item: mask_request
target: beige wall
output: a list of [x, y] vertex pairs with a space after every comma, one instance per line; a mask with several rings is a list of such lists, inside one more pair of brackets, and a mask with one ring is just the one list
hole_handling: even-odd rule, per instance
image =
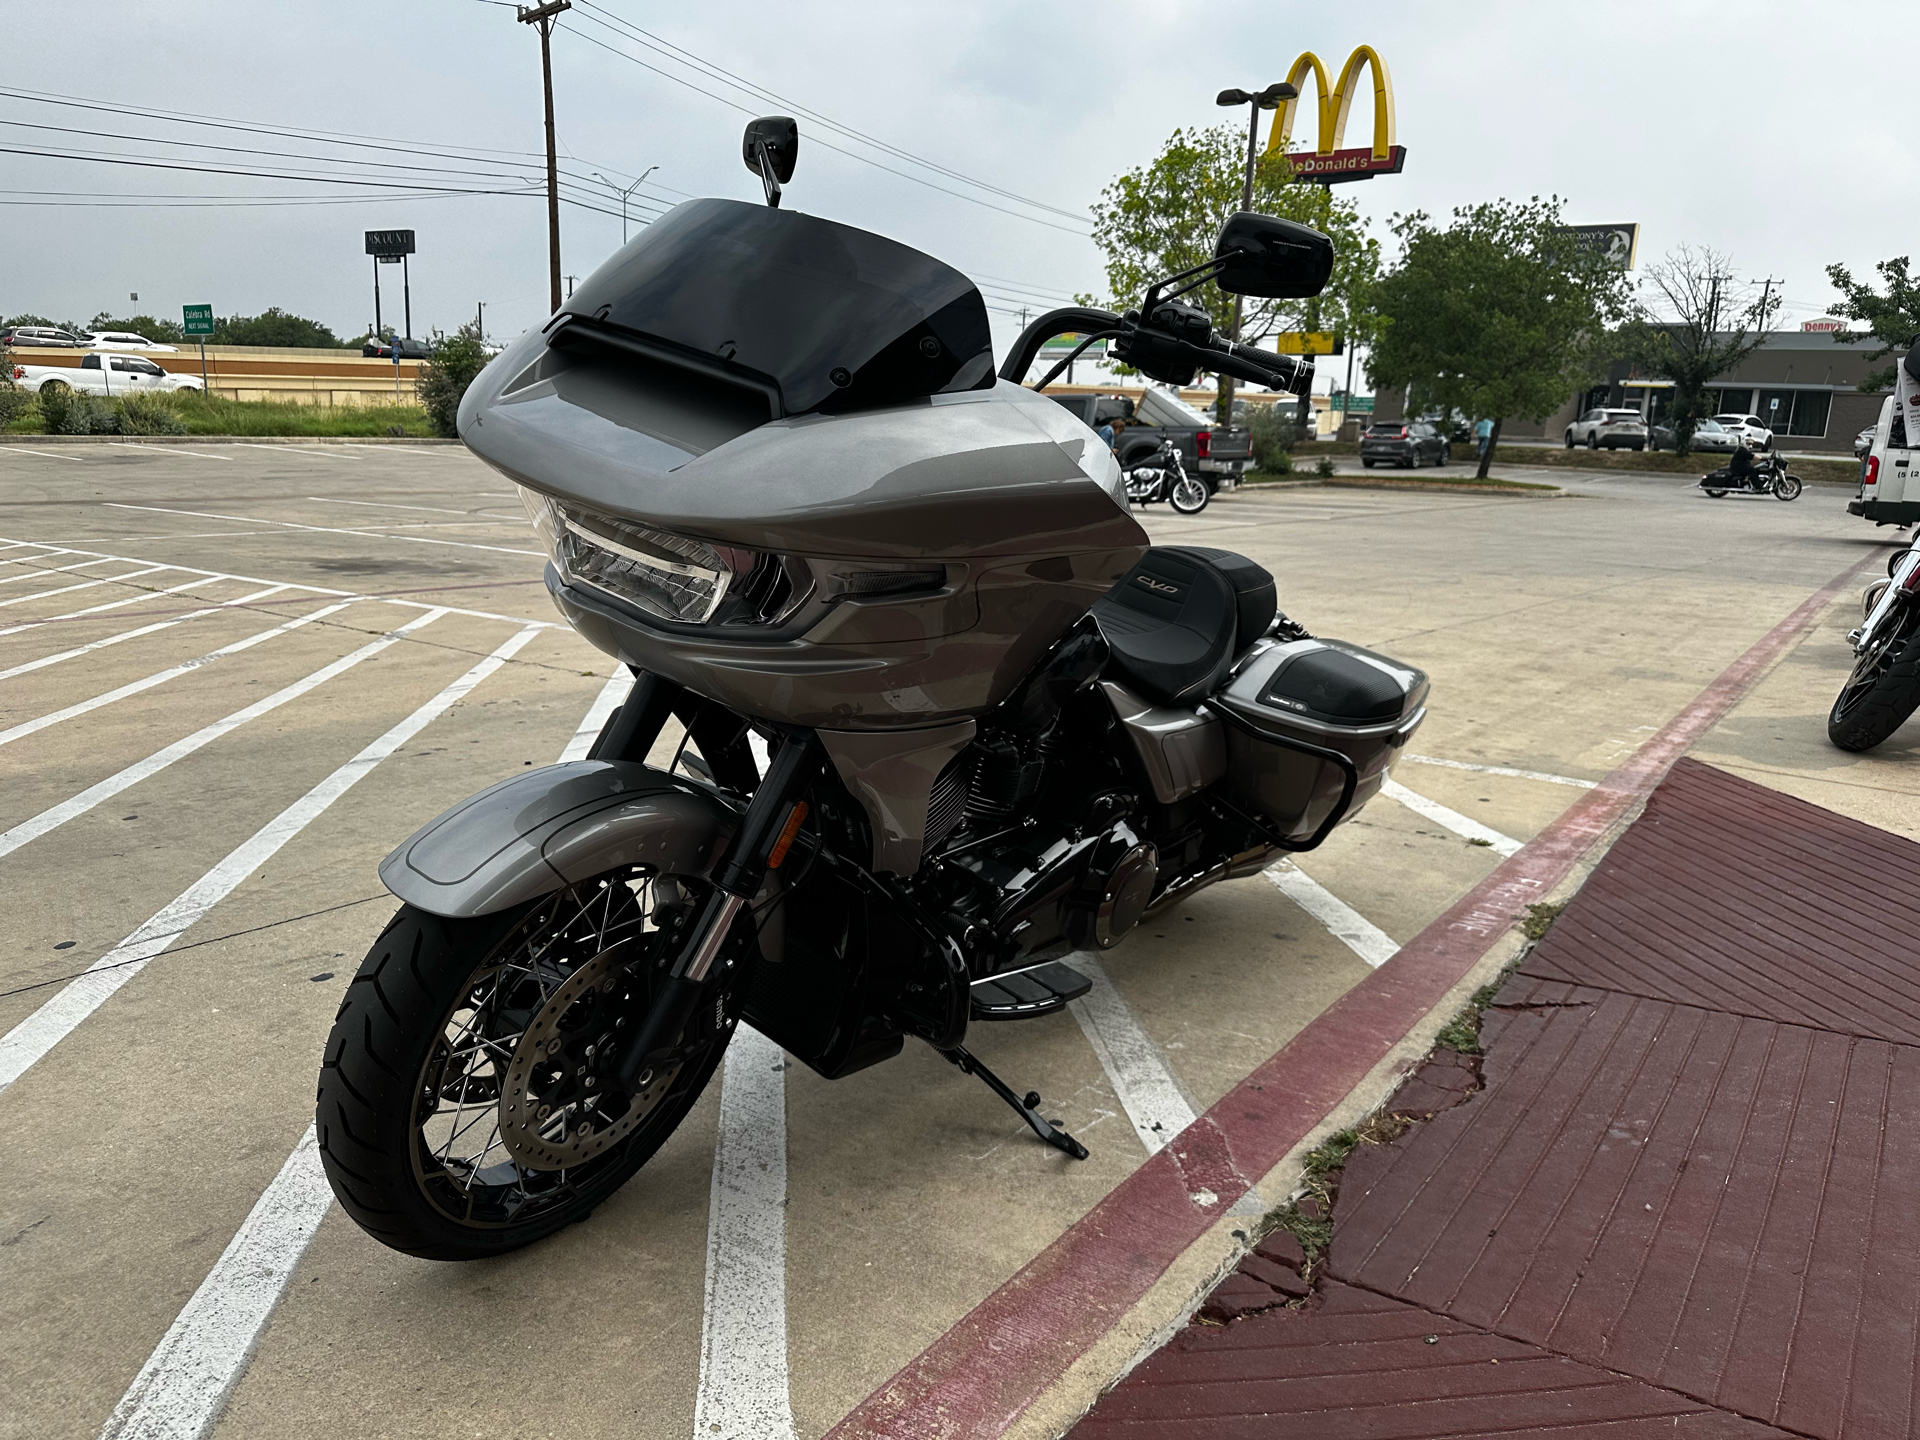
[[[414, 383], [422, 362], [403, 359], [398, 366], [398, 398], [393, 361], [361, 356], [358, 350], [212, 346], [205, 347], [205, 366], [209, 392], [227, 399], [349, 407], [370, 405], [415, 404]], [[202, 374], [201, 348], [183, 345], [175, 352], [135, 351], [171, 373]], [[15, 363], [77, 368], [85, 351], [24, 346], [14, 352]]]

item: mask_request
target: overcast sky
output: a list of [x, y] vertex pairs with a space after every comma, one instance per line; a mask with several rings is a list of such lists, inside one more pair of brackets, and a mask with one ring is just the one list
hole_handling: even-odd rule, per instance
[[[910, 5], [709, 0], [696, 6], [598, 0], [565, 16], [552, 46], [562, 162], [606, 214], [570, 205], [562, 210], [564, 270], [584, 278], [620, 244], [619, 202], [590, 172], [626, 182], [659, 166], [635, 199], [650, 214], [690, 196], [757, 196], [738, 154], [747, 116], [785, 109], [648, 46], [667, 44], [915, 158], [893, 156], [800, 115], [803, 146], [788, 205], [881, 232], [934, 253], [972, 275], [1002, 312], [1105, 286], [1082, 215], [1113, 175], [1148, 159], [1175, 127], [1216, 122], [1215, 92], [1280, 80], [1304, 48], [1336, 72], [1355, 43], [1372, 43], [1390, 65], [1406, 172], [1346, 188], [1381, 234], [1394, 211], [1444, 212], [1486, 198], [1561, 194], [1571, 222], [1640, 222], [1642, 264], [1682, 241], [1727, 250], [1745, 276], [1783, 281], [1788, 325], [1820, 314], [1832, 298], [1823, 267], [1841, 260], [1860, 270], [1913, 248], [1920, 228], [1911, 131], [1873, 78], [1872, 56], [1898, 43], [1907, 9], [1891, 3], [1562, 5], [1171, 3]], [[546, 316], [545, 206], [530, 194], [398, 198], [344, 179], [416, 179], [439, 188], [519, 189], [542, 144], [537, 36], [492, 0], [332, 0], [326, 5], [227, 0], [112, 1], [85, 11], [7, 0], [5, 88], [469, 152], [472, 161], [320, 145], [0, 96], [0, 146], [64, 148], [230, 168], [316, 170], [310, 160], [161, 146], [160, 139], [356, 158], [334, 181], [307, 183], [0, 153], [0, 311], [86, 320], [99, 310], [178, 316], [182, 303], [209, 302], [223, 315], [280, 305], [352, 335], [373, 315], [364, 229], [413, 227], [413, 332], [453, 328], [485, 301], [488, 333], [505, 339]], [[128, 196], [272, 197], [273, 204], [121, 206]], [[480, 172], [466, 177], [365, 168], [381, 160]], [[1370, 98], [1355, 101], [1346, 144], [1368, 142]], [[386, 268], [385, 318], [399, 319], [398, 268]], [[1017, 322], [996, 313], [996, 345], [1004, 348]], [[652, 33], [622, 38], [620, 19]]]

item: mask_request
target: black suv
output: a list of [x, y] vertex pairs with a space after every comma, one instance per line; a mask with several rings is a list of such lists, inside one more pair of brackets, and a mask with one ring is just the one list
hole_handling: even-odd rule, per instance
[[1363, 466], [1369, 469], [1380, 463], [1389, 463], [1408, 469], [1429, 463], [1439, 468], [1448, 462], [1447, 440], [1433, 424], [1423, 421], [1374, 422], [1361, 438], [1360, 452]]

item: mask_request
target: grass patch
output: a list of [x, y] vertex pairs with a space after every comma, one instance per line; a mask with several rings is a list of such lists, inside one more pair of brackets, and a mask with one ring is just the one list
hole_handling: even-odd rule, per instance
[[1298, 1241], [1307, 1260], [1301, 1275], [1311, 1283], [1332, 1238], [1332, 1212], [1343, 1168], [1353, 1151], [1361, 1145], [1387, 1143], [1405, 1132], [1413, 1122], [1398, 1114], [1375, 1114], [1356, 1127], [1338, 1131], [1305, 1157], [1302, 1191], [1273, 1213], [1275, 1228], [1286, 1231]]
[[[154, 393], [133, 397], [144, 408], [165, 408], [178, 423], [178, 427], [93, 427], [96, 433], [179, 433], [208, 436], [390, 438], [430, 438], [434, 433], [424, 408], [414, 404], [355, 407], [316, 406], [279, 402], [243, 402], [191, 392]], [[49, 434], [48, 418], [38, 403], [27, 406], [5, 426], [5, 434]], [[92, 397], [94, 409], [124, 408], [121, 401]]]
[[1537, 903], [1529, 906], [1527, 915], [1520, 923], [1521, 932], [1530, 940], [1537, 941], [1543, 938], [1565, 907], [1565, 901], [1554, 903]]
[[1399, 486], [1423, 485], [1438, 488], [1488, 488], [1540, 492], [1557, 492], [1561, 487], [1550, 483], [1511, 480], [1494, 476], [1478, 479], [1471, 476], [1446, 477], [1396, 471], [1377, 476], [1363, 472], [1360, 476], [1349, 473], [1336, 477], [1336, 482], [1359, 485], [1372, 483]]

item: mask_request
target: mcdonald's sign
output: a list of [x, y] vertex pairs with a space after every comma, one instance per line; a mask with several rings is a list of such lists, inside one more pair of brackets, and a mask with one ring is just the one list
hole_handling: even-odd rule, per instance
[[[1405, 148], [1395, 143], [1394, 101], [1388, 67], [1372, 46], [1360, 45], [1348, 57], [1336, 84], [1330, 85], [1326, 68], [1315, 54], [1306, 51], [1296, 59], [1286, 79], [1299, 91], [1311, 74], [1318, 108], [1315, 151], [1288, 154], [1288, 147], [1300, 98], [1286, 100], [1276, 117], [1265, 154], [1288, 161], [1296, 178], [1327, 184], [1365, 180], [1382, 173], [1399, 173], [1404, 165]], [[1341, 149], [1347, 120], [1363, 66], [1370, 72], [1373, 84], [1373, 133], [1371, 146], [1352, 149]]]

